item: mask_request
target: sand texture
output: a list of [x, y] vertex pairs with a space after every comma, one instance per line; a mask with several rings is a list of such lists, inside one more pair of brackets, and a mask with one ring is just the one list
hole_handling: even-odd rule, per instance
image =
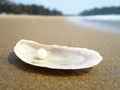
[[[75, 25], [66, 21], [65, 22], [65, 17], [55, 17], [33, 16], [27, 16], [1, 15], [0, 18], [0, 90], [120, 90], [120, 34], [115, 34], [104, 32], [97, 31], [89, 29], [90, 28]], [[55, 70], [44, 68], [37, 67], [29, 65], [23, 62], [14, 54], [13, 49], [14, 45], [21, 39], [25, 39], [32, 40], [45, 44], [55, 44], [71, 46], [93, 49], [99, 52], [103, 57], [103, 61], [98, 65], [92, 68], [80, 70], [64, 70]]]

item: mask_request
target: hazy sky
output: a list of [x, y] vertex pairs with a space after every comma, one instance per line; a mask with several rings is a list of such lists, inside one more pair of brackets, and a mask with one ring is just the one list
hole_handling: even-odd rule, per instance
[[16, 2], [16, 3], [31, 4], [44, 5], [45, 7], [49, 7], [51, 9], [55, 8], [56, 9], [61, 11], [65, 14], [77, 14], [84, 10], [89, 9], [96, 7], [111, 6], [120, 6], [120, 0], [10, 0]]

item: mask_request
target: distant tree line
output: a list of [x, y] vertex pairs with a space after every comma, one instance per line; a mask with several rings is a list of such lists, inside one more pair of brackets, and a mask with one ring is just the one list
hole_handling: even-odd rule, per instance
[[118, 7], [107, 7], [99, 8], [95, 8], [90, 10], [86, 10], [80, 13], [80, 15], [100, 15], [113, 14], [120, 14], [120, 6]]
[[47, 8], [46, 8], [43, 6], [33, 5], [35, 4], [29, 5], [17, 4], [13, 3], [8, 0], [0, 0], [0, 13], [3, 13], [12, 14], [10, 13], [15, 14], [25, 14], [40, 15], [62, 15], [62, 13], [61, 12], [54, 9], [55, 10], [50, 10]]

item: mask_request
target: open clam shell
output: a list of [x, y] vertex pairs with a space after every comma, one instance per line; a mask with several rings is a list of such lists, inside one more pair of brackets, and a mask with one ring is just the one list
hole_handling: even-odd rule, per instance
[[[35, 66], [44, 67], [55, 69], [81, 69], [88, 68], [94, 66], [98, 64], [102, 61], [102, 56], [97, 52], [93, 50], [90, 50], [86, 48], [71, 47], [65, 46], [53, 45], [49, 45], [41, 44], [37, 42], [28, 40], [20, 40], [16, 45], [14, 48], [14, 51], [17, 56], [23, 61], [27, 63]], [[39, 59], [37, 55], [37, 51], [41, 48], [44, 48], [47, 52], [48, 55], [47, 56], [45, 59]]]

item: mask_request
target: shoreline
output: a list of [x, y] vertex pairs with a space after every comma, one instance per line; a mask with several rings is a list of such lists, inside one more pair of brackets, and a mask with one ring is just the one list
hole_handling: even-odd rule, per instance
[[[85, 16], [81, 17], [68, 17], [67, 20], [68, 22], [72, 23], [77, 26], [88, 27], [88, 28], [93, 30], [97, 30], [104, 33], [106, 32], [107, 33], [120, 34], [119, 28], [117, 24], [117, 27], [116, 24], [120, 22], [116, 21], [109, 21], [105, 20], [107, 21], [101, 20], [94, 20], [94, 18], [92, 19], [88, 19], [90, 18], [86, 19]], [[114, 25], [112, 25], [113, 22]]]
[[[0, 42], [1, 40], [0, 47], [0, 80], [0, 89], [16, 89], [20, 90], [33, 89], [38, 89], [44, 90], [48, 89], [53, 90], [53, 89], [58, 90], [56, 89], [64, 90], [68, 89], [75, 90], [81, 89], [86, 90], [95, 89], [99, 90], [103, 89], [107, 90], [114, 89], [116, 90], [119, 89], [120, 81], [118, 78], [120, 77], [120, 59], [119, 61], [120, 55], [120, 35], [116, 34], [98, 31], [87, 27], [74, 25], [75, 24], [71, 23], [65, 21], [66, 17], [57, 17], [31, 16], [17, 15], [19, 16], [14, 15], [10, 16], [8, 15], [6, 16], [0, 15]], [[18, 58], [14, 55], [13, 48], [15, 45], [20, 39], [26, 39], [36, 41], [45, 44], [54, 44], [70, 46], [93, 49], [99, 52], [103, 56], [103, 60], [101, 63], [94, 67], [89, 69], [81, 70], [70, 70], [66, 71], [58, 70], [53, 70], [44, 68], [36, 67], [29, 65], [23, 62]]]

